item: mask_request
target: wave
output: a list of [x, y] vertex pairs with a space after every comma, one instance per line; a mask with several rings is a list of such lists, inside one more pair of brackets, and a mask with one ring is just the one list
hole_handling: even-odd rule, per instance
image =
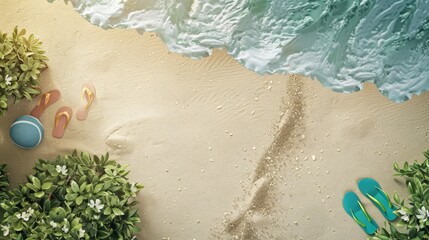
[[288, 73], [298, 73], [318, 79], [324, 86], [339, 92], [352, 92], [362, 89], [364, 82], [373, 82], [383, 95], [396, 102], [402, 102], [429, 89], [429, 1], [423, 0], [291, 0], [64, 0], [72, 3], [74, 9], [91, 23], [106, 29], [111, 28], [126, 28], [135, 29], [142, 34], [147, 31], [157, 32], [170, 50], [194, 58], [200, 58], [210, 55], [213, 48], [225, 48], [229, 54], [247, 68], [261, 74]]

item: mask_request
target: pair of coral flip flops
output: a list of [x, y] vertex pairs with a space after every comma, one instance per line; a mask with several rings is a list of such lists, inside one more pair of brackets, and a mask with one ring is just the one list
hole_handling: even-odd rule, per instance
[[[358, 187], [362, 194], [370, 200], [380, 211], [387, 220], [392, 221], [398, 217], [395, 213], [396, 208], [391, 202], [389, 197], [381, 188], [380, 184], [375, 180], [371, 178], [364, 178], [358, 181]], [[343, 200], [343, 205], [344, 209], [363, 230], [369, 235], [374, 235], [378, 228], [377, 224], [374, 220], [367, 212], [361, 201], [355, 193], [351, 191], [345, 193]]]
[[[92, 83], [88, 82], [83, 84], [81, 94], [81, 100], [84, 104], [79, 108], [76, 114], [77, 119], [82, 121], [86, 119], [88, 115], [88, 111], [93, 102], [95, 98], [96, 94], [95, 88]], [[68, 125], [72, 118], [73, 110], [69, 107], [65, 106], [58, 109], [55, 115], [55, 123], [54, 128], [52, 132], [52, 136], [56, 138], [62, 138]], [[57, 90], [52, 90], [43, 94], [38, 101], [37, 105], [35, 106], [31, 112], [31, 115], [36, 118], [40, 118], [45, 109], [59, 100], [62, 94]]]

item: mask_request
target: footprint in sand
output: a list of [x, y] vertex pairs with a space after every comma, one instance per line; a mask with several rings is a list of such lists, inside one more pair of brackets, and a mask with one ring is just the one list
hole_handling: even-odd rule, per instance
[[106, 131], [107, 135], [105, 139], [105, 144], [109, 147], [108, 151], [114, 154], [119, 155], [129, 154], [134, 151], [133, 136], [136, 132], [136, 129], [139, 125], [138, 121], [129, 121], [112, 127]]
[[160, 121], [157, 117], [149, 116], [151, 117], [146, 116], [119, 123], [108, 129], [105, 133], [105, 143], [107, 146], [109, 152], [119, 155], [129, 154], [133, 152], [136, 146], [143, 147], [142, 143], [144, 142], [146, 144], [144, 146], [148, 145], [153, 146], [162, 146], [165, 142], [165, 137], [163, 136], [163, 132], [157, 129], [165, 129], [167, 124], [169, 120], [165, 120], [165, 122]]
[[109, 151], [119, 155], [128, 154], [134, 151], [133, 150], [132, 144], [128, 144], [127, 137], [115, 132], [107, 137], [105, 141], [105, 144], [109, 147]]
[[271, 215], [275, 218], [271, 209], [278, 201], [269, 193], [275, 192], [275, 188], [270, 184], [276, 180], [275, 175], [271, 173], [281, 171], [282, 167], [282, 160], [281, 156], [284, 155], [286, 150], [293, 147], [295, 130], [300, 126], [300, 122], [304, 113], [304, 100], [302, 90], [303, 86], [303, 82], [301, 78], [292, 75], [288, 83], [288, 88], [289, 102], [286, 106], [290, 111], [280, 121], [279, 128], [273, 141], [261, 158], [256, 167], [250, 190], [248, 190], [239, 208], [234, 211], [232, 215], [226, 221], [226, 225], [224, 231], [235, 239], [243, 240], [258, 239], [268, 239], [267, 236], [261, 236], [258, 230], [265, 224], [261, 223], [268, 220], [266, 216]]
[[229, 233], [237, 235], [244, 231], [243, 226], [240, 227], [241, 224], [247, 226], [254, 222], [258, 222], [259, 217], [258, 215], [260, 204], [264, 204], [263, 198], [267, 193], [271, 179], [268, 175], [260, 178], [254, 182], [251, 189], [249, 193], [246, 197], [244, 201], [243, 205], [241, 205], [238, 211], [234, 211], [227, 225], [225, 230]]

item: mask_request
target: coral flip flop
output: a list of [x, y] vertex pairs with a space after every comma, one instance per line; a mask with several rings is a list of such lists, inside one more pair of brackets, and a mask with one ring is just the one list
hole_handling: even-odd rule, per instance
[[86, 119], [88, 115], [88, 111], [94, 100], [96, 96], [96, 93], [95, 88], [93, 84], [89, 82], [85, 82], [87, 83], [84, 83], [81, 92], [81, 101], [84, 102], [84, 105], [79, 108], [81, 109], [78, 110], [76, 115], [77, 119], [81, 121]]
[[48, 107], [57, 101], [58, 101], [61, 95], [61, 93], [57, 90], [52, 90], [50, 91], [45, 93], [41, 95], [36, 106], [35, 106], [31, 112], [31, 115], [36, 118], [39, 118], [45, 110]]
[[69, 107], [63, 107], [59, 109], [58, 110], [55, 116], [55, 123], [54, 128], [52, 134], [53, 137], [57, 138], [61, 138], [64, 136], [65, 130], [71, 120], [72, 114], [73, 113], [71, 108]]
[[344, 195], [343, 202], [343, 207], [344, 209], [355, 221], [368, 235], [372, 235], [377, 231], [378, 227], [377, 223], [371, 218], [360, 201], [357, 195], [353, 192], [349, 191]]
[[370, 199], [373, 204], [377, 207], [387, 220], [391, 221], [396, 220], [397, 216], [394, 212], [396, 208], [391, 202], [389, 197], [381, 188], [380, 184], [375, 180], [371, 178], [364, 178], [358, 181], [358, 186], [363, 195]]

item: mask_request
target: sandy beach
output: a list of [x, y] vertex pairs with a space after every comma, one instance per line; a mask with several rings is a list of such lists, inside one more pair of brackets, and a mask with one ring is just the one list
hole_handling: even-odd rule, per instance
[[[104, 30], [88, 23], [70, 7], [61, 2], [7, 0], [0, 3], [0, 31], [11, 32], [16, 25], [41, 38], [49, 60], [41, 82], [43, 92], [56, 88], [62, 92], [61, 100], [48, 108], [41, 118], [45, 128], [45, 137], [41, 145], [33, 150], [23, 150], [16, 147], [8, 137], [8, 130], [15, 117], [28, 113], [37, 103], [23, 101], [12, 106], [6, 115], [0, 118], [0, 163], [7, 163], [13, 187], [23, 182], [37, 159], [53, 159], [56, 155], [69, 153], [75, 149], [97, 154], [109, 152], [114, 159], [129, 166], [131, 179], [145, 186], [138, 197], [142, 231], [136, 238], [148, 240], [169, 239], [173, 240], [240, 239], [322, 239], [366, 239], [366, 235], [343, 210], [341, 203], [344, 192], [350, 190], [359, 191], [355, 182], [362, 177], [376, 178], [388, 194], [396, 191], [405, 198], [406, 190], [402, 181], [395, 181], [392, 164], [422, 158], [421, 152], [429, 148], [429, 94], [425, 93], [401, 104], [388, 101], [372, 84], [366, 84], [362, 91], [351, 94], [337, 93], [323, 87], [319, 82], [297, 75], [279, 75], [261, 76], [243, 67], [222, 50], [215, 50], [212, 56], [199, 60], [194, 60], [169, 52], [155, 33], [140, 34], [132, 30]], [[51, 137], [55, 111], [65, 105], [76, 111], [80, 105], [80, 90], [84, 81], [91, 81], [97, 89], [97, 97], [85, 121], [78, 121], [74, 116], [62, 140]], [[367, 198], [361, 197], [368, 211], [381, 226], [384, 221], [383, 217]]]

